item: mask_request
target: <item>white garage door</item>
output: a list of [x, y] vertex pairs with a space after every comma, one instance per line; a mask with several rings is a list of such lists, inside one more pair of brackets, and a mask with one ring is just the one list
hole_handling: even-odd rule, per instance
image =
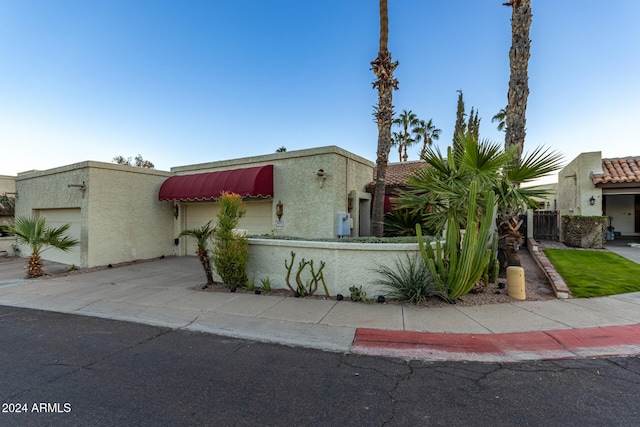
[[[258, 201], [245, 201], [244, 204], [247, 210], [246, 215], [239, 222], [238, 228], [247, 229], [249, 234], [263, 234], [270, 233], [273, 227], [272, 222], [272, 200], [262, 200]], [[216, 225], [219, 208], [217, 203], [191, 203], [182, 206], [185, 208], [186, 222], [186, 229], [192, 229], [201, 227], [211, 220], [212, 228]], [[195, 255], [196, 247], [195, 239], [187, 237], [181, 239], [187, 239], [187, 255]]]
[[[46, 218], [46, 222], [47, 226], [56, 228], [66, 224], [71, 224], [67, 234], [73, 238], [79, 241], [81, 240], [81, 210], [79, 209], [47, 209], [38, 211], [38, 216]], [[46, 260], [77, 266], [81, 266], [81, 246], [80, 243], [67, 252], [61, 251], [53, 248], [49, 248], [42, 253], [42, 258]]]

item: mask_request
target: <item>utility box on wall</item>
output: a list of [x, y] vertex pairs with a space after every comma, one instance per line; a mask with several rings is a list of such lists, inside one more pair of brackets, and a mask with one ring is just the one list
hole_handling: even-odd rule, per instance
[[337, 227], [337, 233], [338, 237], [349, 237], [351, 233], [351, 228], [350, 224], [351, 224], [350, 214], [343, 212], [338, 212], [336, 221]]

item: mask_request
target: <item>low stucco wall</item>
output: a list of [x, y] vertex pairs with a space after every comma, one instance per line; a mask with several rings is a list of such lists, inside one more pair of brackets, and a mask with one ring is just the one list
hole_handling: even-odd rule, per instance
[[13, 246], [16, 245], [16, 237], [14, 236], [7, 236], [5, 237], [0, 237], [0, 252], [7, 252], [8, 257], [9, 256], [13, 256], [14, 254]]
[[[320, 265], [323, 260], [326, 265], [322, 271], [329, 291], [331, 295], [341, 294], [348, 296], [350, 286], [362, 286], [368, 297], [385, 293], [380, 286], [373, 283], [382, 277], [376, 270], [383, 265], [394, 268], [397, 260], [406, 261], [406, 254], [419, 256], [419, 248], [417, 243], [404, 243], [400, 244], [323, 242], [257, 239], [251, 238], [249, 242], [249, 250], [248, 277], [254, 279], [255, 286], [260, 286], [260, 279], [269, 279], [273, 289], [286, 289], [286, 275], [285, 260], [289, 263], [291, 259], [291, 251], [295, 252], [296, 256], [290, 279], [291, 284], [295, 287], [295, 274], [298, 270], [298, 264], [302, 259], [313, 260], [316, 273]], [[324, 290], [320, 283], [315, 295], [324, 295]], [[308, 265], [303, 272], [303, 278], [310, 278]]]

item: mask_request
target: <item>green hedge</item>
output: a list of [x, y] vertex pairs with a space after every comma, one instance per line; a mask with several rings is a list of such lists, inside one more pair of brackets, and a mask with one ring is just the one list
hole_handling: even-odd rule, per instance
[[565, 215], [561, 217], [562, 223], [562, 237], [564, 242], [567, 246], [583, 248], [600, 249], [604, 248], [606, 240], [606, 227], [607, 217], [603, 216], [587, 216]]

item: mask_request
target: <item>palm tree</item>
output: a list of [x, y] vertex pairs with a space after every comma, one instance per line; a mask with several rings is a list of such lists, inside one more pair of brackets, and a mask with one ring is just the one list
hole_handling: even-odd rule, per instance
[[510, 74], [506, 122], [505, 149], [515, 146], [519, 147], [514, 158], [519, 159], [522, 154], [525, 139], [526, 113], [527, 101], [529, 92], [528, 79], [528, 63], [530, 56], [530, 43], [529, 34], [532, 18], [530, 0], [512, 0], [503, 4], [512, 7], [511, 25], [512, 29], [512, 43], [509, 54], [510, 60]]
[[402, 162], [402, 152], [404, 144], [404, 141], [403, 134], [399, 132], [392, 132], [392, 141], [391, 146], [393, 147], [397, 147], [399, 156], [399, 162]]
[[205, 272], [207, 283], [203, 288], [205, 288], [213, 284], [212, 265], [211, 258], [209, 254], [209, 242], [214, 235], [215, 229], [211, 227], [211, 221], [210, 221], [201, 227], [182, 231], [178, 237], [187, 236], [193, 237], [196, 241], [197, 246], [196, 253]]
[[27, 269], [26, 278], [35, 278], [44, 275], [41, 253], [46, 250], [52, 248], [67, 252], [80, 243], [79, 241], [65, 234], [70, 227], [70, 224], [65, 224], [57, 228], [47, 227], [45, 217], [37, 219], [33, 217], [18, 217], [13, 224], [8, 226], [9, 231], [15, 235], [18, 243], [29, 246], [32, 254], [28, 257], [25, 269]]
[[400, 161], [404, 160], [406, 162], [408, 158], [407, 151], [408, 146], [412, 145], [415, 141], [415, 139], [411, 138], [410, 129], [415, 127], [419, 125], [419, 120], [417, 116], [410, 110], [403, 110], [402, 114], [397, 118], [393, 120], [393, 124], [400, 126], [402, 129], [402, 147], [398, 149], [404, 152], [404, 157], [401, 153]]
[[506, 133], [506, 123], [507, 111], [507, 107], [505, 107], [500, 110], [497, 114], [493, 116], [493, 117], [491, 121], [493, 122], [491, 123], [498, 122], [497, 129], [499, 131], [505, 131]]
[[436, 129], [431, 118], [429, 121], [419, 120], [417, 126], [413, 129], [413, 133], [416, 135], [418, 140], [422, 138], [423, 143], [423, 147], [421, 151], [420, 157], [422, 158], [426, 151], [427, 145], [432, 145], [434, 140], [438, 140], [442, 129]]
[[[538, 188], [522, 188], [519, 184], [528, 183], [546, 176], [559, 168], [563, 157], [555, 152], [542, 148], [538, 148], [523, 158], [514, 162], [514, 156], [519, 147], [513, 147], [507, 150], [501, 148], [499, 144], [484, 140], [479, 142], [467, 134], [460, 137], [461, 150], [454, 151], [450, 147], [445, 158], [438, 150], [428, 146], [424, 158], [428, 164], [408, 180], [409, 191], [397, 191], [401, 197], [396, 199], [396, 208], [419, 209], [425, 211], [425, 224], [440, 233], [444, 230], [445, 225], [464, 228], [470, 183], [473, 179], [479, 183], [478, 194], [482, 194], [489, 189], [494, 192], [498, 215], [496, 221], [500, 240], [501, 266], [512, 265], [520, 265], [517, 250], [522, 242], [522, 237], [519, 232], [518, 215], [528, 207], [532, 208], [538, 205], [537, 198], [546, 196], [546, 191]], [[484, 202], [480, 196], [477, 200], [480, 207]]]
[[378, 131], [375, 189], [372, 210], [372, 226], [371, 231], [373, 236], [382, 237], [384, 228], [384, 207], [385, 185], [388, 158], [391, 145], [391, 130], [393, 115], [392, 94], [394, 89], [397, 89], [398, 81], [394, 78], [393, 73], [399, 62], [392, 62], [391, 54], [388, 50], [388, 37], [389, 33], [388, 20], [388, 0], [379, 0], [380, 27], [379, 50], [377, 58], [371, 63], [376, 79], [373, 83], [373, 89], [378, 88], [378, 101], [374, 114], [377, 121]]

